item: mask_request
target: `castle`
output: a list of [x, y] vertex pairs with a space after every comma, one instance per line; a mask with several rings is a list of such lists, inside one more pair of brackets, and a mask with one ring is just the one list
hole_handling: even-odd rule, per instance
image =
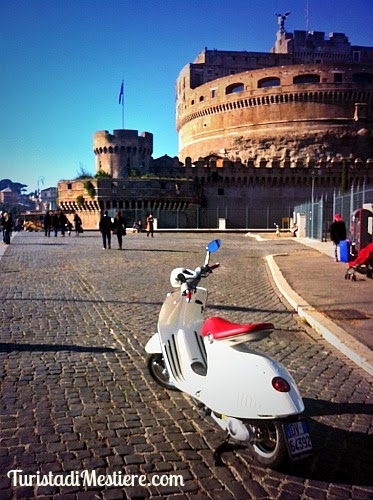
[[327, 40], [324, 33], [299, 31], [287, 33], [283, 27], [278, 31], [276, 42], [270, 53], [221, 51], [204, 49], [197, 57], [193, 64], [186, 65], [180, 73], [176, 83], [176, 119], [179, 138], [179, 158], [183, 163], [211, 155], [221, 155], [233, 160], [252, 161], [257, 165], [264, 157], [267, 161], [289, 159], [293, 162], [313, 158], [354, 155], [366, 159], [372, 155], [372, 139], [370, 135], [373, 119], [372, 99], [373, 95], [373, 48], [352, 46], [344, 34], [333, 32]]
[[87, 227], [96, 227], [100, 212], [104, 209], [122, 211], [131, 219], [142, 217], [152, 210], [160, 227], [217, 227], [219, 219], [224, 218], [228, 228], [245, 228], [264, 227], [269, 218], [283, 219], [291, 216], [292, 207], [313, 196], [329, 196], [344, 185], [373, 184], [373, 151], [372, 144], [373, 48], [351, 45], [346, 35], [334, 32], [326, 39], [324, 33], [299, 31], [287, 33], [284, 26], [285, 16], [279, 16], [279, 28], [274, 46], [269, 53], [203, 50], [193, 63], [182, 68], [176, 82], [176, 125], [179, 136], [179, 158], [153, 158], [153, 137], [151, 133], [128, 130], [101, 131], [94, 134], [93, 150], [96, 158], [96, 171], [107, 176], [89, 181], [59, 181], [59, 204], [66, 211], [80, 210]]

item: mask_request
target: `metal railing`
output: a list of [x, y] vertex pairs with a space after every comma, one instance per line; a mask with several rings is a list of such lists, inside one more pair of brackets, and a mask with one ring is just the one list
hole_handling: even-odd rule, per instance
[[[281, 208], [263, 207], [265, 208], [254, 208], [247, 206], [225, 206], [199, 207], [195, 205], [191, 205], [187, 208], [182, 210], [173, 210], [158, 208], [151, 210], [153, 217], [157, 219], [157, 229], [219, 229], [223, 228], [229, 230], [274, 230], [276, 223], [282, 230], [289, 229], [290, 221], [293, 216], [293, 207]], [[130, 226], [141, 219], [143, 226], [147, 216], [150, 212], [150, 209], [121, 209], [120, 211], [125, 219], [128, 226]], [[116, 209], [108, 210], [110, 216], [114, 217]]]
[[335, 192], [332, 198], [322, 197], [320, 199], [308, 202], [294, 207], [294, 213], [305, 214], [306, 220], [306, 226], [305, 231], [307, 237], [325, 241], [329, 239], [329, 228], [334, 218], [334, 214], [339, 213], [346, 224], [347, 228], [349, 228], [351, 216], [354, 211], [363, 207], [364, 204], [373, 203], [373, 187], [366, 188], [365, 186], [354, 189], [353, 185], [349, 191], [343, 194]]

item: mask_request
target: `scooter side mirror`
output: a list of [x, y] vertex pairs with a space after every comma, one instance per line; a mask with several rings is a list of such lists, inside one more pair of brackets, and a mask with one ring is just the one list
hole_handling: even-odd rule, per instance
[[213, 253], [217, 251], [221, 245], [221, 240], [217, 239], [212, 241], [211, 241], [207, 247], [206, 246], [206, 250], [210, 253]]

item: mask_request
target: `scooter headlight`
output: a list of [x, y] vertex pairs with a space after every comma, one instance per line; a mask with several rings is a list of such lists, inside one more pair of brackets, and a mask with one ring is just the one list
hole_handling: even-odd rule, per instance
[[171, 273], [170, 278], [170, 282], [172, 286], [172, 287], [177, 288], [181, 286], [181, 282], [178, 277], [178, 275], [183, 273], [183, 268], [175, 268]]

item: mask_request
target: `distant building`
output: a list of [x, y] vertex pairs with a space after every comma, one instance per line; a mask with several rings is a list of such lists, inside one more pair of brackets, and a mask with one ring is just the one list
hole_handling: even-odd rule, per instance
[[56, 210], [57, 208], [57, 187], [50, 187], [40, 191], [39, 199], [39, 203], [40, 207], [44, 210]]
[[18, 193], [14, 192], [8, 187], [0, 191], [0, 204], [8, 205], [6, 207], [11, 208], [17, 206], [18, 200]]

